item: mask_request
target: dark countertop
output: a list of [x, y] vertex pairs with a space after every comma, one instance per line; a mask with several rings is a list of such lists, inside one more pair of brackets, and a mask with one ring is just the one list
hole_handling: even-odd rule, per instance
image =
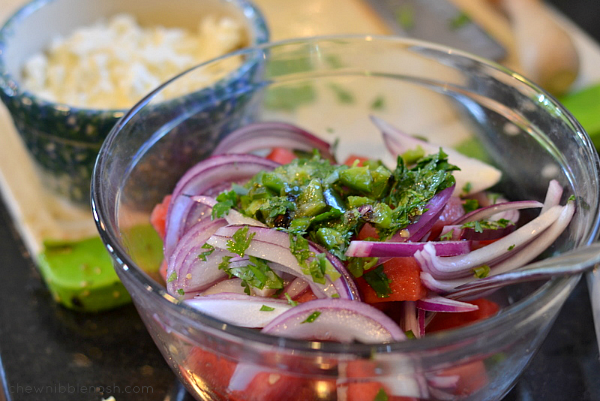
[[[41, 400], [100, 400], [114, 394], [117, 401], [138, 400], [191, 400], [168, 367], [146, 331], [133, 306], [127, 306], [114, 311], [91, 315], [72, 312], [56, 305], [52, 300], [16, 231], [3, 203], [0, 203], [0, 356], [0, 378], [4, 383], [5, 393], [0, 392], [0, 401]], [[600, 400], [600, 361], [586, 285], [583, 279], [567, 301], [543, 346], [512, 391], [504, 400], [517, 401], [542, 400]], [[552, 4], [600, 42], [600, 25], [596, 22], [600, 12], [600, 1], [580, 0], [550, 0]]]

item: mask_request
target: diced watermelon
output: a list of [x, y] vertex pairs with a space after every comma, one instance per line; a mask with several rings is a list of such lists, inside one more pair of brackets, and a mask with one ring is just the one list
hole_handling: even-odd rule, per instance
[[290, 150], [286, 148], [277, 147], [272, 149], [272, 151], [265, 157], [268, 159], [276, 162], [282, 164], [288, 164], [292, 161], [298, 157]]
[[499, 310], [499, 306], [494, 302], [483, 298], [470, 301], [468, 302], [476, 305], [480, 308], [474, 311], [457, 313], [441, 312], [436, 313], [431, 322], [427, 325], [426, 330], [427, 333], [435, 332], [459, 327], [464, 326], [495, 315]]
[[377, 230], [374, 226], [368, 223], [365, 223], [362, 227], [357, 235], [357, 240], [361, 240], [378, 239], [378, 235]]
[[335, 381], [331, 379], [329, 380], [312, 380], [278, 373], [262, 372], [258, 372], [246, 389], [231, 392], [228, 399], [238, 401], [277, 401], [281, 400], [292, 401], [297, 401], [314, 400], [319, 399], [319, 393], [335, 393]]
[[237, 363], [218, 356], [211, 352], [199, 347], [193, 347], [181, 371], [191, 383], [198, 381], [203, 383], [198, 383], [203, 389], [207, 387], [222, 397], [234, 401], [276, 401], [280, 400], [299, 401], [317, 399], [316, 388], [323, 389], [324, 385], [329, 387], [331, 392], [335, 392], [335, 384], [334, 380], [326, 381], [320, 380], [318, 388], [315, 381], [283, 374], [260, 371], [259, 370], [244, 390], [228, 391], [230, 381], [235, 371]]
[[202, 382], [200, 387], [204, 388], [208, 387], [217, 392], [222, 394], [226, 393], [229, 382], [236, 368], [236, 363], [219, 356], [214, 353], [199, 347], [193, 347], [186, 358], [185, 365], [181, 367], [182, 373], [186, 375], [188, 380], [193, 383], [199, 380]]
[[159, 273], [166, 284], [167, 281], [167, 273], [168, 265], [166, 261], [167, 260], [163, 260], [159, 269]]
[[451, 393], [458, 396], [467, 396], [484, 387], [488, 382], [488, 376], [483, 361], [474, 361], [462, 365], [446, 369], [444, 371], [440, 376], [458, 376], [458, 381], [455, 388], [452, 389]]
[[465, 214], [461, 199], [453, 196], [449, 198], [448, 202], [443, 209], [441, 214], [430, 230], [431, 234], [429, 238], [432, 239], [436, 239], [441, 233], [444, 226], [452, 223]]
[[301, 294], [293, 300], [299, 303], [302, 303], [317, 299], [317, 297], [311, 289], [310, 288], [305, 291], [305, 292]]
[[379, 297], [363, 277], [356, 278], [357, 284], [365, 302], [371, 304], [394, 301], [415, 301], [425, 297], [427, 293], [427, 289], [421, 282], [420, 276], [421, 270], [420, 266], [416, 259], [412, 257], [397, 257], [386, 261], [383, 265], [383, 271], [390, 281], [389, 285], [391, 293], [388, 297]]
[[366, 400], [370, 401], [378, 399], [386, 399], [389, 401], [417, 401], [416, 398], [404, 396], [391, 395], [388, 390], [381, 382], [377, 381], [377, 367], [375, 362], [371, 361], [357, 360], [347, 362], [345, 369], [346, 375], [349, 379], [353, 378], [357, 378], [356, 382], [350, 381], [339, 386], [342, 387], [347, 387], [346, 392], [346, 401], [362, 401]]
[[496, 238], [498, 239], [486, 240], [476, 241], [472, 241], [471, 250], [474, 250], [482, 248], [493, 243], [497, 241], [502, 238]]
[[163, 199], [161, 203], [157, 204], [151, 212], [150, 221], [152, 225], [162, 239], [164, 239], [165, 233], [166, 218], [169, 204], [171, 199], [171, 195], [166, 195]]
[[368, 157], [358, 156], [360, 155], [350, 154], [346, 159], [343, 164], [346, 165], [351, 166], [355, 165], [353, 164], [358, 161], [357, 166], [363, 166], [363, 163], [369, 159]]

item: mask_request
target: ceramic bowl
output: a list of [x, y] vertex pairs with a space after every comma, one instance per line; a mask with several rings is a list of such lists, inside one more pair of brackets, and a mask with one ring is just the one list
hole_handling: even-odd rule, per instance
[[[51, 102], [24, 88], [22, 84], [23, 63], [34, 54], [47, 48], [51, 40], [59, 35], [65, 37], [78, 28], [87, 26], [119, 13], [126, 13], [136, 17], [141, 26], [161, 26], [195, 29], [202, 15], [229, 15], [241, 22], [245, 32], [247, 45], [255, 45], [267, 42], [269, 37], [265, 20], [257, 8], [245, 0], [178, 0], [177, 7], [166, 1], [118, 0], [33, 0], [17, 11], [0, 30], [0, 97], [8, 109], [15, 125], [41, 174], [42, 182], [55, 192], [76, 203], [88, 205], [90, 180], [93, 166], [101, 144], [112, 127], [125, 113], [125, 109], [96, 109]], [[232, 78], [223, 86], [234, 85], [237, 78]]]

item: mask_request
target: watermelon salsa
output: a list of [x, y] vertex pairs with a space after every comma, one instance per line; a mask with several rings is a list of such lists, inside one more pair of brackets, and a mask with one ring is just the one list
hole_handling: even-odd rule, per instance
[[[489, 191], [501, 177], [494, 167], [407, 135], [380, 119], [373, 119], [397, 165], [389, 166], [366, 155], [352, 154], [339, 163], [331, 145], [299, 127], [279, 122], [250, 124], [230, 134], [215, 150], [213, 156], [192, 167], [180, 180], [174, 190], [152, 211], [151, 222], [164, 241], [164, 261], [161, 271], [170, 294], [198, 310], [233, 324], [273, 335], [315, 341], [378, 343], [414, 341], [431, 333], [461, 327], [497, 314], [500, 306], [476, 293], [468, 298], [452, 297], [462, 284], [522, 266], [540, 255], [527, 247], [533, 240], [546, 241], [548, 247], [566, 226], [574, 212], [573, 201], [560, 205], [562, 190], [556, 182], [551, 182], [544, 203], [531, 200], [510, 202]], [[248, 377], [247, 369], [197, 346], [186, 357], [186, 371], [203, 379], [232, 400], [318, 399], [318, 388], [345, 400], [409, 400], [427, 397], [430, 393], [467, 396], [487, 385], [484, 363], [474, 362], [454, 367], [424, 385], [398, 387], [377, 379], [375, 362], [357, 361], [338, 367], [345, 380], [312, 380], [257, 370]], [[519, 216], [522, 209], [540, 209], [540, 215], [523, 225]], [[539, 236], [553, 226], [554, 236]], [[266, 158], [254, 153], [266, 149]]]

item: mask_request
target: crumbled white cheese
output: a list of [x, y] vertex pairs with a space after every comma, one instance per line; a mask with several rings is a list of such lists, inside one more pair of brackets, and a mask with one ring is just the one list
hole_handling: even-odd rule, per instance
[[[161, 26], [139, 27], [134, 17], [128, 14], [118, 14], [106, 21], [100, 21], [94, 25], [78, 29], [70, 36], [53, 38], [47, 51], [33, 55], [25, 64], [23, 72], [23, 85], [30, 91], [48, 100], [80, 107], [111, 109], [129, 108], [156, 87], [177, 74], [193, 66], [244, 46], [246, 39], [243, 27], [233, 18], [208, 16], [200, 21], [196, 33], [176, 28], [166, 28]], [[188, 82], [178, 88], [170, 88], [171, 96], [190, 87]], [[199, 75], [195, 78], [205, 84], [211, 81], [211, 77], [203, 77]]]

